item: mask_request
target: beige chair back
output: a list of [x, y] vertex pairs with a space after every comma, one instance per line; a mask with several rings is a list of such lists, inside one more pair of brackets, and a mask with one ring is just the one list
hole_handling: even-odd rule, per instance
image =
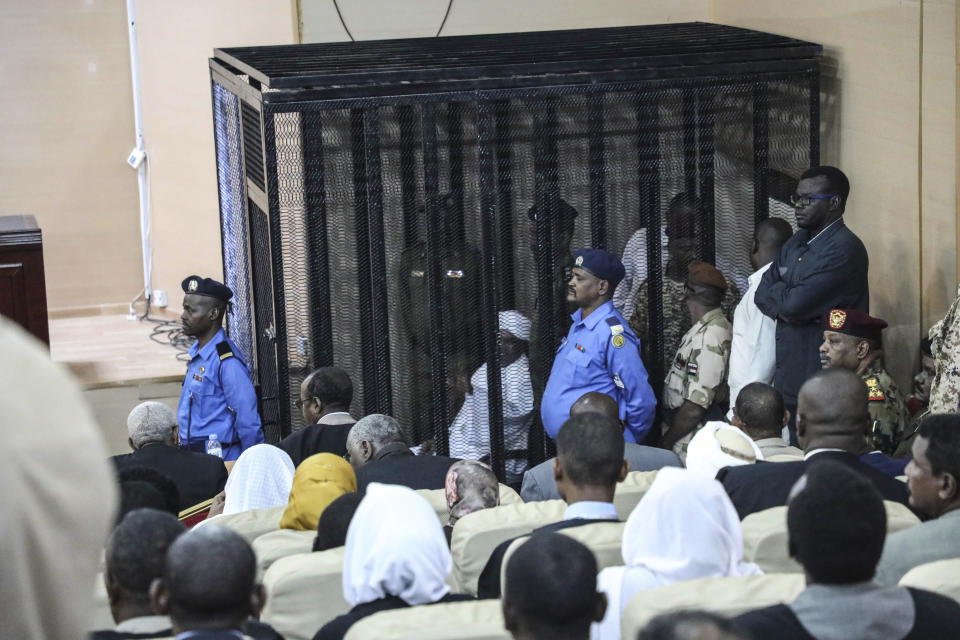
[[621, 638], [634, 640], [642, 628], [655, 616], [683, 609], [704, 609], [727, 617], [731, 617], [759, 608], [792, 602], [806, 586], [803, 574], [767, 574], [763, 575], [719, 578], [709, 578], [680, 582], [658, 588], [642, 591], [631, 598], [624, 611], [621, 623]]
[[[427, 500], [437, 515], [441, 523], [445, 525], [449, 520], [449, 515], [446, 500], [445, 489], [421, 489], [415, 491]], [[500, 483], [499, 488], [500, 505], [517, 504], [523, 502], [518, 493], [507, 485]]]
[[[593, 552], [598, 566], [598, 572], [604, 568], [622, 565], [623, 561], [621, 546], [625, 522], [598, 522], [595, 523], [561, 529], [557, 533], [570, 537], [580, 542]], [[531, 536], [523, 536], [513, 541], [504, 555], [500, 575], [501, 593], [505, 593], [506, 568], [512, 555], [521, 545], [529, 540]]]
[[342, 573], [344, 546], [324, 551], [287, 556], [276, 560], [264, 574], [263, 583], [267, 593], [266, 605], [261, 613], [261, 620], [271, 625], [288, 640], [310, 640], [322, 626], [337, 616], [350, 611], [350, 605], [343, 599]]
[[617, 484], [613, 501], [620, 519], [625, 521], [644, 495], [648, 491], [656, 476], [657, 471], [633, 471], [628, 473], [624, 480]]
[[[778, 506], [748, 515], [742, 522], [744, 549], [744, 559], [749, 562], [754, 562], [766, 573], [802, 573], [804, 568], [788, 554], [787, 506]], [[906, 506], [896, 502], [884, 501], [884, 505], [887, 515], [887, 530], [888, 534], [919, 524], [919, 519]]]
[[504, 505], [471, 513], [458, 520], [453, 530], [451, 541], [451, 552], [454, 564], [450, 579], [457, 592], [476, 595], [478, 578], [494, 549], [502, 542], [527, 534], [539, 527], [562, 519], [567, 505], [561, 500], [535, 502]]
[[926, 590], [941, 594], [960, 603], [960, 558], [954, 558], [922, 564], [908, 571], [899, 582], [901, 586], [917, 588]]
[[250, 544], [258, 537], [269, 532], [278, 530], [280, 520], [287, 505], [282, 505], [275, 508], [251, 510], [226, 515], [222, 514], [205, 520], [196, 526], [201, 527], [214, 524], [226, 527], [238, 533]]
[[803, 460], [803, 456], [796, 455], [790, 454], [777, 454], [764, 459], [768, 462], [788, 462], [801, 461]]
[[349, 628], [344, 640], [510, 640], [511, 636], [504, 628], [500, 599], [432, 604], [380, 612], [359, 621]]
[[291, 555], [308, 553], [312, 551], [314, 539], [316, 538], [316, 531], [308, 531], [288, 529], [279, 529], [264, 534], [258, 537], [253, 541], [252, 546], [257, 559], [258, 576], [262, 576], [267, 569], [278, 559]]

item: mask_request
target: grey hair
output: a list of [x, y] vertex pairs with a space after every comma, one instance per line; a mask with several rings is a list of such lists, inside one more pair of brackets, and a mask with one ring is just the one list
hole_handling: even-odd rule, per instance
[[134, 446], [138, 448], [143, 445], [153, 442], [164, 442], [169, 438], [172, 427], [177, 424], [177, 419], [173, 411], [162, 403], [155, 401], [147, 401], [136, 406], [129, 414], [127, 420], [128, 434]]
[[403, 432], [398, 423], [393, 417], [382, 414], [370, 414], [357, 421], [350, 430], [348, 436], [348, 446], [357, 447], [361, 441], [368, 441], [376, 447], [380, 447], [395, 442], [407, 443]]

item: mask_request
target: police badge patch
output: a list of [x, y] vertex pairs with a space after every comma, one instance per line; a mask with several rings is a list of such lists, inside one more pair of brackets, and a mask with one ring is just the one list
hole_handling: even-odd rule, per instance
[[612, 339], [612, 343], [615, 348], [620, 348], [625, 344], [625, 340], [622, 334], [617, 334]]

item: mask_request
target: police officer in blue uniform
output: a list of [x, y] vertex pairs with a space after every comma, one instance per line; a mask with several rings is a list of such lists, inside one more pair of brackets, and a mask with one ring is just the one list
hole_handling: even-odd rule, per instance
[[623, 279], [625, 272], [623, 264], [608, 252], [597, 249], [582, 249], [575, 253], [571, 279], [568, 284], [567, 301], [579, 307], [571, 316], [573, 323], [556, 354], [541, 404], [541, 415], [545, 430], [551, 438], [555, 438], [562, 424], [568, 419], [570, 406], [585, 393], [593, 391], [605, 393], [618, 400], [621, 418], [626, 426], [624, 437], [627, 442], [637, 442], [642, 440], [654, 422], [656, 399], [647, 380], [647, 373], [640, 357], [639, 341], [611, 301], [616, 286]]
[[222, 447], [224, 460], [236, 460], [244, 449], [264, 441], [255, 392], [247, 366], [240, 351], [224, 334], [222, 325], [227, 303], [234, 293], [229, 288], [213, 279], [190, 276], [182, 281], [184, 295], [181, 319], [184, 334], [198, 340], [189, 350], [190, 358], [178, 408], [178, 418], [181, 447], [204, 453], [209, 434], [215, 434]]

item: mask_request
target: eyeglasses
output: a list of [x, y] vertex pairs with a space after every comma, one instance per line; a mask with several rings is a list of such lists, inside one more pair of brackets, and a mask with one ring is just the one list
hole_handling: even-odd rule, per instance
[[312, 400], [312, 398], [305, 400], [299, 399], [299, 398], [295, 400], [295, 405], [298, 410], [302, 409], [304, 404]]
[[790, 197], [791, 204], [795, 207], [801, 207], [801, 208], [809, 206], [815, 200], [821, 200], [835, 197], [836, 194], [825, 194], [809, 195], [801, 197], [796, 194], [792, 194]]

